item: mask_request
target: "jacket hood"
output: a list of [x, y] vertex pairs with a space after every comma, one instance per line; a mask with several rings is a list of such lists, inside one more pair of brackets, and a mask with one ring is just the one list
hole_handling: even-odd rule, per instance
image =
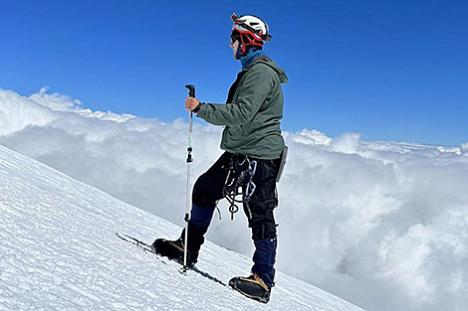
[[268, 57], [266, 56], [260, 56], [252, 62], [252, 63], [249, 67], [253, 66], [256, 63], [263, 63], [275, 70], [275, 71], [278, 75], [281, 83], [286, 83], [288, 82], [288, 78], [284, 70], [281, 68], [273, 61]]

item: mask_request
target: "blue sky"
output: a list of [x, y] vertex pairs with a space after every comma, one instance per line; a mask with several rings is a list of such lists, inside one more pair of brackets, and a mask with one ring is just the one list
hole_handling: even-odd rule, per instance
[[295, 132], [304, 128], [321, 130], [331, 137], [347, 132], [359, 132], [367, 140], [387, 140], [449, 145], [457, 145], [468, 141], [468, 3], [460, 1], [173, 1], [18, 1], [0, 0], [0, 88], [28, 94], [48, 85], [51, 92], [58, 92], [80, 99], [85, 106], [95, 109], [153, 117], [167, 121], [186, 116], [182, 102], [186, 94], [184, 84], [188, 82], [197, 85], [197, 95], [203, 101], [224, 102], [227, 91], [239, 68], [228, 46], [231, 23], [229, 17], [232, 12], [257, 14], [268, 22], [274, 39], [264, 49], [288, 73], [290, 81], [285, 87], [285, 116], [282, 129]]

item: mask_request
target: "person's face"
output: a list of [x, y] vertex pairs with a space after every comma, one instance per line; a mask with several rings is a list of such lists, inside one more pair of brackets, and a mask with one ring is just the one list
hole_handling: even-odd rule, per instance
[[240, 41], [236, 40], [235, 41], [230, 43], [230, 47], [232, 48], [234, 57], [236, 60], [237, 51], [239, 47], [239, 42]]

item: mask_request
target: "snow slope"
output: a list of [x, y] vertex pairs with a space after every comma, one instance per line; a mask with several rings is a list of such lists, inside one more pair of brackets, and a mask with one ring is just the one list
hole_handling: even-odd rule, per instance
[[[154, 255], [142, 251], [116, 237], [115, 232], [126, 233], [147, 241], [157, 236], [175, 237], [181, 229], [171, 223], [118, 200], [103, 192], [75, 180], [45, 165], [0, 146], [0, 310], [240, 310], [291, 310], [350, 311], [361, 309], [332, 295], [301, 281], [279, 272], [269, 305], [264, 305], [250, 300], [230, 289], [192, 272], [185, 276], [177, 272], [179, 266], [172, 262], [164, 263], [155, 259]], [[250, 259], [208, 242], [203, 250], [198, 268], [225, 282], [235, 275], [245, 275], [250, 269]]]

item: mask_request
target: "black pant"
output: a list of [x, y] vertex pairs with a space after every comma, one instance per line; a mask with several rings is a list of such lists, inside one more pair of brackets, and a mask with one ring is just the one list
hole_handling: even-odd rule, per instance
[[[276, 178], [280, 163], [280, 159], [272, 160], [265, 160], [250, 158], [248, 159], [257, 161], [257, 168], [252, 180], [257, 187], [247, 203], [243, 203], [243, 208], [248, 220], [250, 229], [252, 227], [252, 239], [257, 240], [272, 239], [276, 238], [276, 225], [273, 210], [278, 205], [278, 201], [276, 193]], [[209, 219], [211, 219], [212, 213], [216, 205], [217, 201], [223, 198], [223, 189], [229, 170], [231, 159], [243, 161], [245, 156], [225, 152], [208, 170], [198, 178], [193, 188], [192, 201], [198, 208], [212, 210], [199, 213], [204, 218], [209, 215]], [[246, 190], [244, 186], [243, 192]]]

